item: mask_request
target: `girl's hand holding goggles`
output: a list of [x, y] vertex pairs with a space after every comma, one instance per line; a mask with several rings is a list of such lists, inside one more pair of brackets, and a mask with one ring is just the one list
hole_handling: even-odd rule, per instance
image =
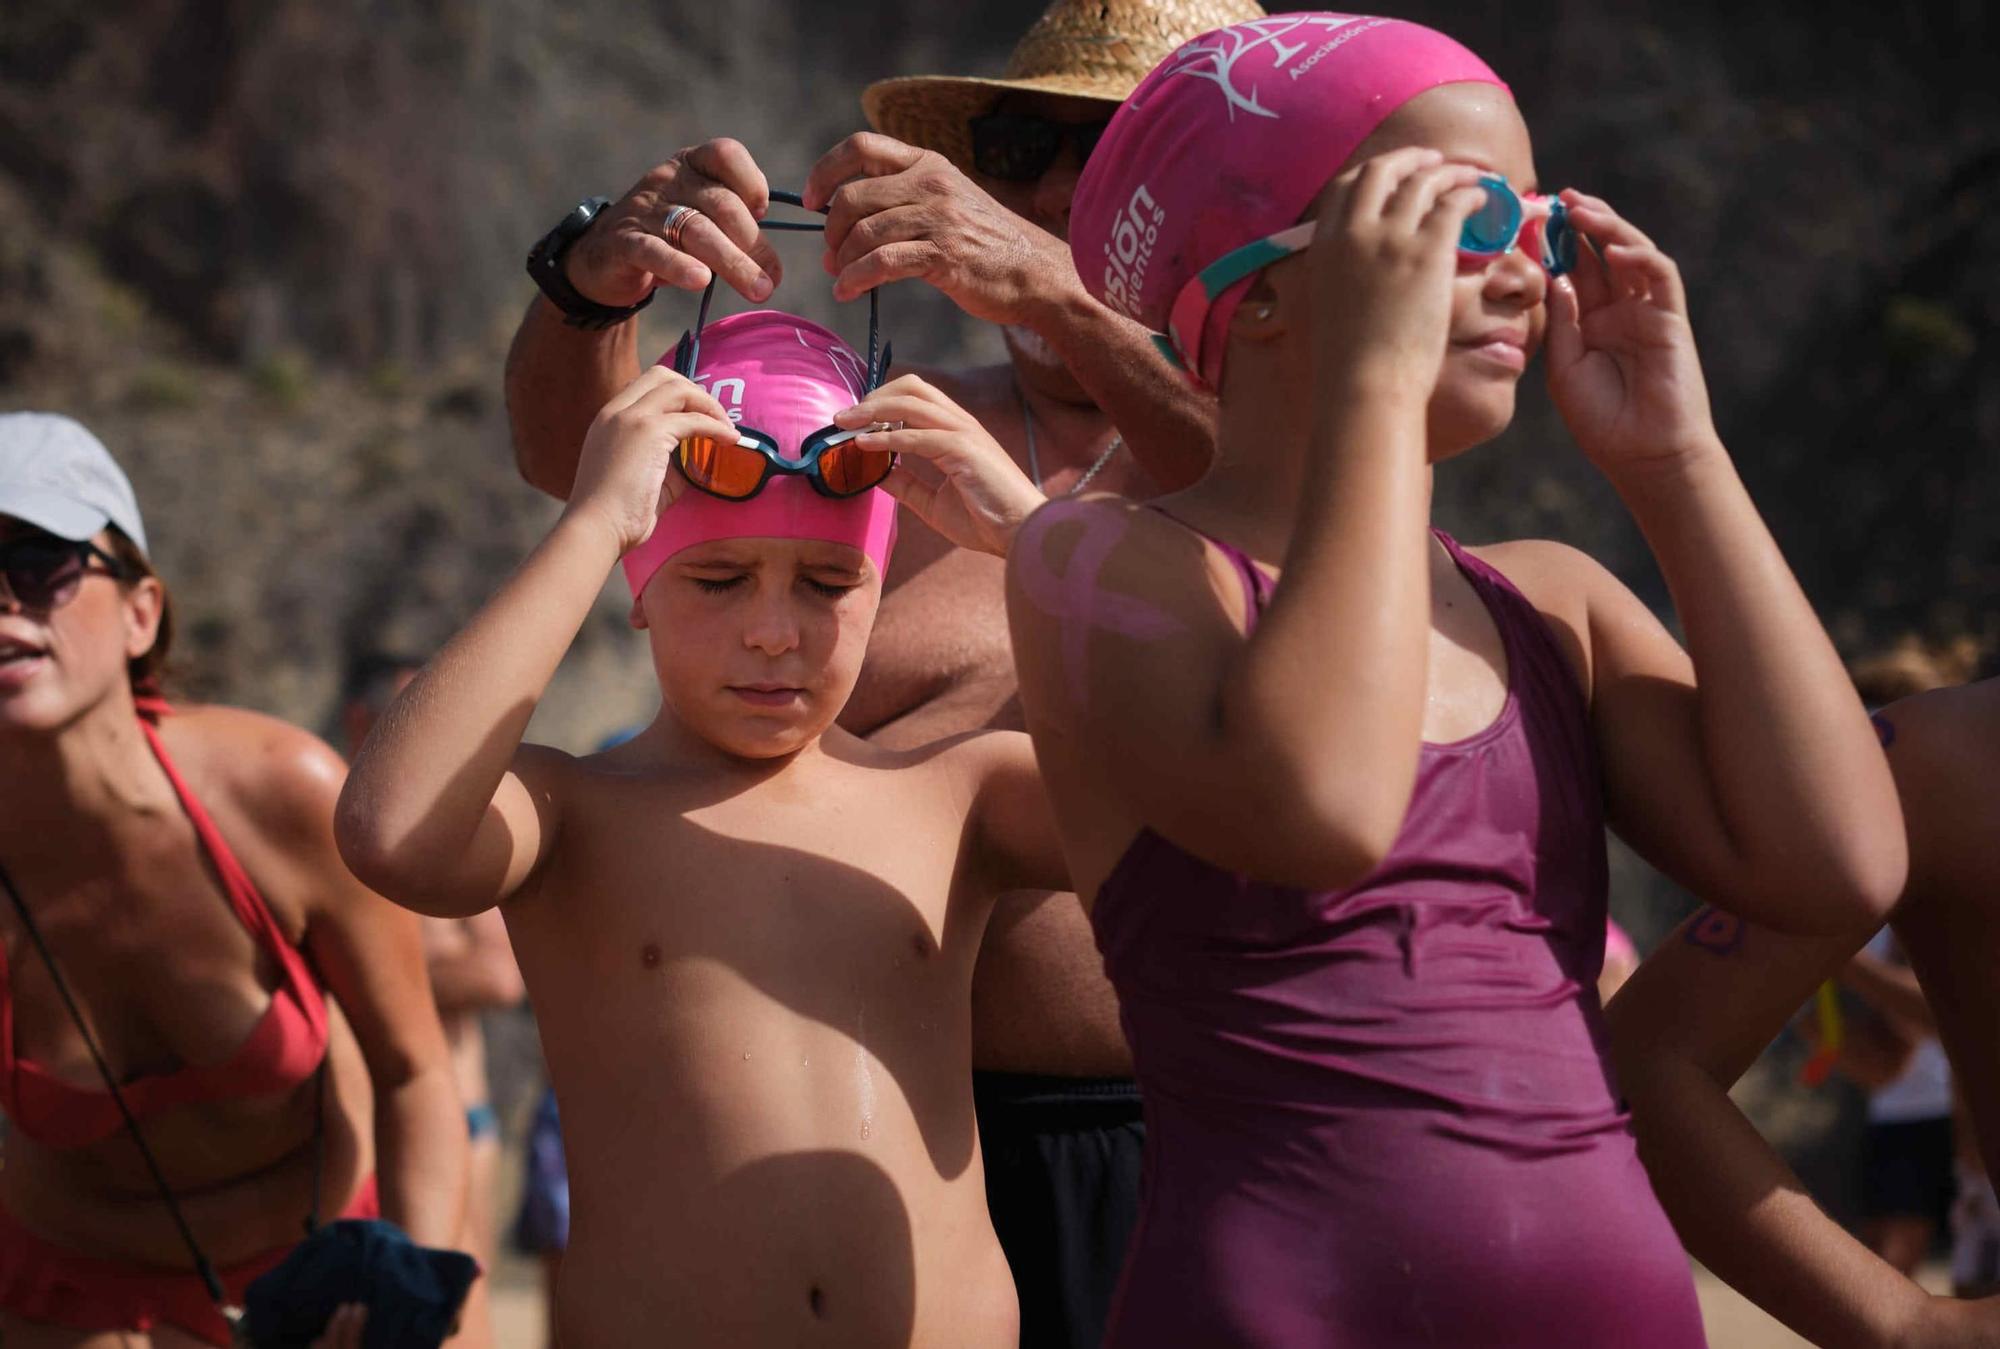
[[[1574, 270], [1578, 257], [1578, 233], [1570, 222], [1568, 209], [1558, 197], [1517, 193], [1503, 176], [1488, 174], [1478, 180], [1487, 195], [1483, 204], [1463, 223], [1458, 247], [1462, 261], [1478, 266], [1520, 248], [1529, 249], [1552, 279]], [[1186, 283], [1171, 308], [1167, 335], [1155, 340], [1165, 355], [1187, 369], [1199, 369], [1195, 358], [1204, 321], [1216, 298], [1231, 286], [1258, 271], [1311, 245], [1318, 222], [1309, 220], [1224, 254]]]

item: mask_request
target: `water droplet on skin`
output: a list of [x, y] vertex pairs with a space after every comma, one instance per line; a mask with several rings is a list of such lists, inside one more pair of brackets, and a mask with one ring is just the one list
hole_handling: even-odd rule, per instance
[[871, 1132], [871, 1125], [869, 1121], [865, 1120], [861, 1123], [860, 1135], [863, 1140], [869, 1139]]

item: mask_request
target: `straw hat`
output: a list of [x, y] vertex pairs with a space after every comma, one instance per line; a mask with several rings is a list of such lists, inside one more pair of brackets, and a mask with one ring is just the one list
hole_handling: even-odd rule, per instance
[[1265, 16], [1256, 0], [1056, 0], [1016, 46], [1000, 79], [959, 76], [917, 76], [880, 81], [863, 90], [862, 105], [871, 127], [907, 143], [938, 151], [963, 170], [972, 171], [969, 119], [986, 113], [1007, 90], [1023, 90], [1122, 102], [1153, 67], [1188, 40], [1216, 28]]

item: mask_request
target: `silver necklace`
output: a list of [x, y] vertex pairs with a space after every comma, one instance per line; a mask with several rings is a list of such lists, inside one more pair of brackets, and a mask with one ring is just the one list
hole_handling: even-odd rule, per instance
[[[1024, 421], [1026, 446], [1031, 478], [1038, 491], [1043, 489], [1043, 481], [1039, 469], [1034, 417], [1025, 396], [1017, 384], [1017, 395]], [[1080, 494], [1109, 462], [1123, 444], [1122, 433], [1114, 429], [1113, 437], [1103, 452], [1064, 494], [1065, 498]]]

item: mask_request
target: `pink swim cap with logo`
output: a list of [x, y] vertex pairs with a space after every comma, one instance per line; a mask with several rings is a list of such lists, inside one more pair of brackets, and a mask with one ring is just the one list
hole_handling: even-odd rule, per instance
[[[832, 424], [835, 413], [854, 406], [865, 392], [866, 362], [835, 334], [812, 322], [775, 310], [742, 312], [710, 323], [703, 329], [694, 381], [716, 397], [736, 424], [771, 435], [785, 458], [796, 459], [807, 436]], [[845, 500], [821, 496], [802, 476], [773, 474], [759, 494], [747, 501], [726, 501], [685, 485], [676, 501], [662, 513], [651, 536], [622, 559], [628, 583], [636, 597], [670, 556], [696, 544], [727, 538], [784, 538], [821, 540], [849, 545], [865, 553], [885, 575], [896, 531], [896, 501], [879, 487]], [[671, 350], [658, 363], [672, 365]]]
[[[1328, 13], [1297, 13], [1245, 22], [1209, 32], [1184, 44], [1150, 73], [1120, 108], [1089, 158], [1074, 195], [1069, 234], [1075, 265], [1091, 294], [1157, 333], [1176, 325], [1181, 348], [1193, 356], [1189, 372], [1212, 389], [1218, 386], [1227, 324], [1252, 279], [1240, 280], [1209, 300], [1195, 281], [1202, 269], [1230, 251], [1292, 226], [1370, 133], [1407, 100], [1441, 85], [1470, 81], [1508, 88], [1480, 58], [1450, 37], [1424, 26], [1396, 19]], [[1196, 292], [1176, 305], [1191, 282]]]

